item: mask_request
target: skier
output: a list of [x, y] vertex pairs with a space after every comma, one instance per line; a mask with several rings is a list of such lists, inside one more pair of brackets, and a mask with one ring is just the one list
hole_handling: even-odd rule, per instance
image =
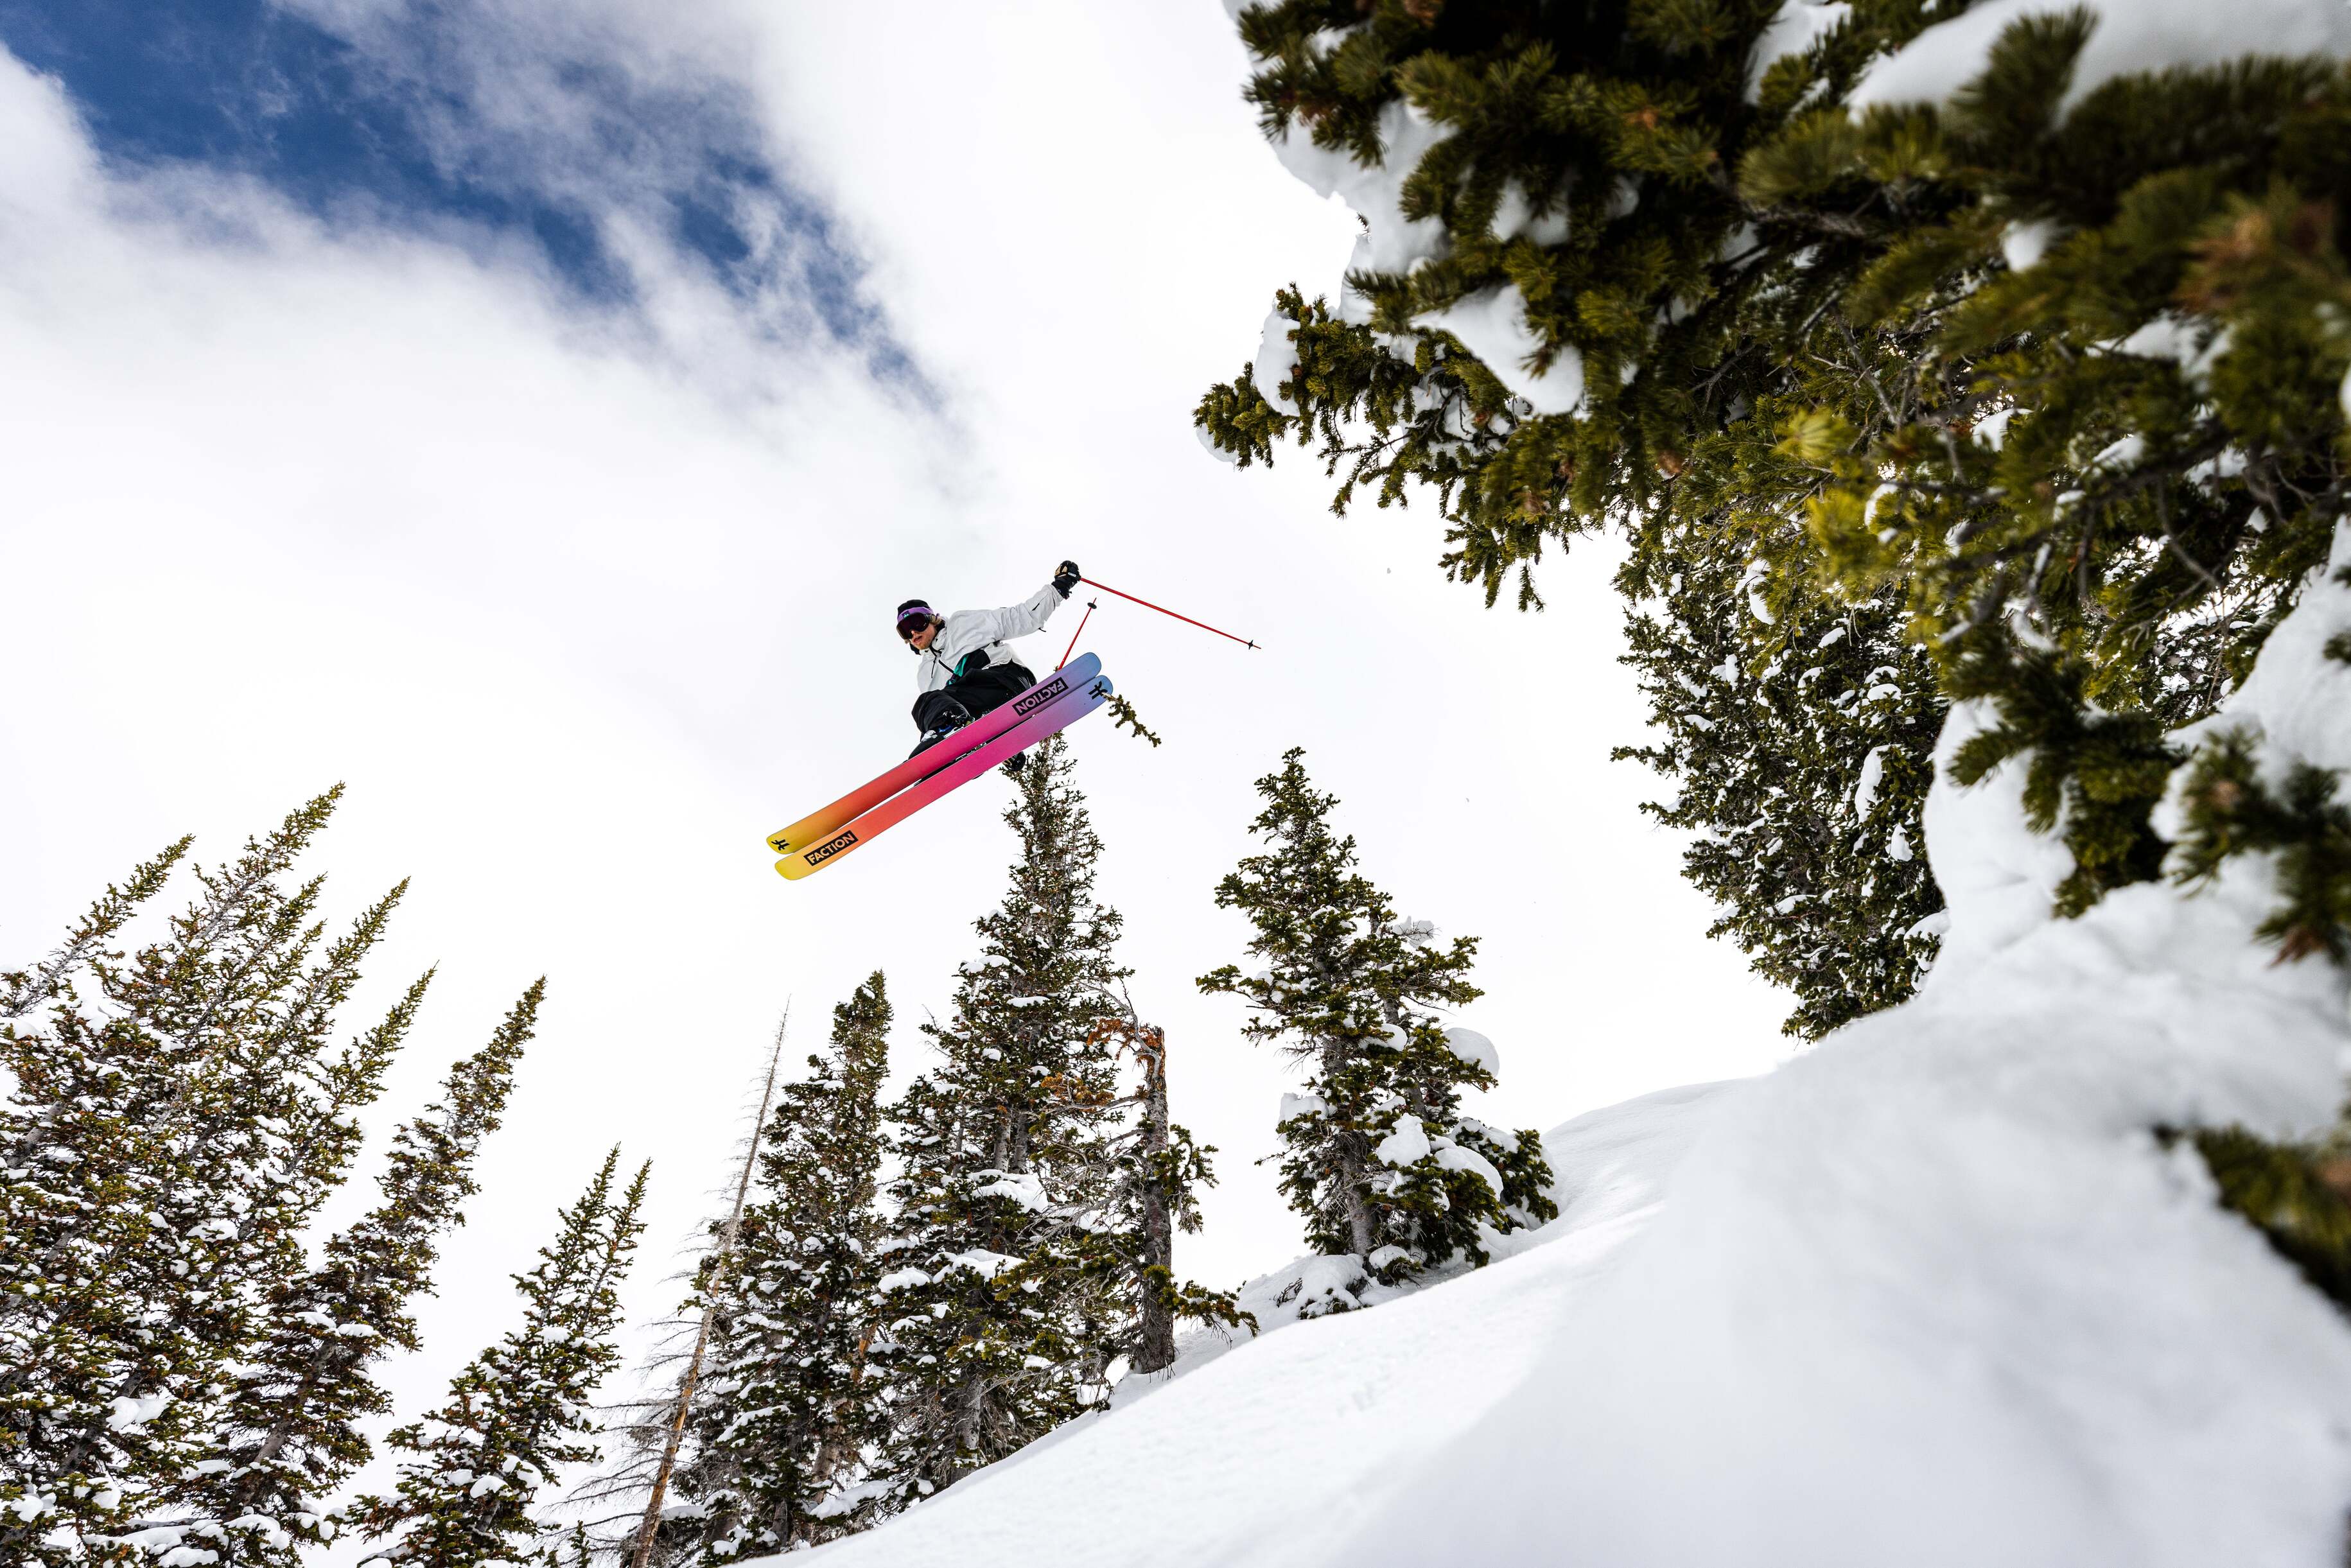
[[[904, 601], [896, 611], [896, 632], [920, 661], [917, 695], [911, 712], [921, 736], [915, 752], [920, 752], [1034, 685], [1039, 678], [1013, 656], [1005, 643], [1040, 631], [1081, 579], [1075, 561], [1063, 560], [1048, 585], [1021, 603], [993, 610], [960, 610], [942, 617], [920, 599]], [[1018, 753], [1007, 762], [1008, 770], [1019, 771], [1026, 758]]]

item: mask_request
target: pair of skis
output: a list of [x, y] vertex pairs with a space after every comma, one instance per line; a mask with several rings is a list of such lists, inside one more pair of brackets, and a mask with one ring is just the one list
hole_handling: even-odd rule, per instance
[[768, 837], [768, 846], [780, 855], [774, 868], [787, 879], [797, 880], [815, 873], [941, 797], [1090, 714], [1110, 699], [1114, 688], [1100, 672], [1099, 656], [1087, 653], [1024, 692], [827, 807]]

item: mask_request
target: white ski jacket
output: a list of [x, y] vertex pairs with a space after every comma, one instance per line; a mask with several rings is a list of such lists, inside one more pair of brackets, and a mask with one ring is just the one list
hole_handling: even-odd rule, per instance
[[987, 653], [987, 667], [1019, 662], [1005, 643], [1040, 631], [1062, 601], [1062, 597], [1050, 583], [1023, 602], [1001, 608], [955, 611], [945, 615], [943, 626], [918, 661], [918, 694], [937, 690], [946, 685], [963, 661], [975, 650]]

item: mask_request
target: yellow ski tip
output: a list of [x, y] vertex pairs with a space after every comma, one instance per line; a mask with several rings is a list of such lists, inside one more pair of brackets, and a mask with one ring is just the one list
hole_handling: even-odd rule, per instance
[[788, 880], [798, 880], [812, 874], [842, 854], [856, 847], [862, 841], [853, 828], [843, 828], [830, 839], [777, 861], [774, 868]]

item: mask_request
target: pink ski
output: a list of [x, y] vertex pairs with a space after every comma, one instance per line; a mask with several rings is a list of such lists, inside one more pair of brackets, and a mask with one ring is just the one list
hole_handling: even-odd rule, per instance
[[976, 748], [1002, 735], [1041, 708], [1088, 684], [1099, 673], [1099, 657], [1090, 653], [1077, 658], [1008, 702], [982, 716], [935, 745], [914, 755], [868, 783], [768, 838], [769, 848], [780, 855], [831, 837], [838, 829], [912, 785], [948, 767]]
[[[830, 836], [776, 861], [776, 870], [787, 879], [798, 880], [822, 869], [935, 800], [1094, 711], [1109, 699], [1114, 691], [1109, 680], [1098, 674], [1069, 684], [1040, 706], [1033, 706], [1004, 730], [856, 817]], [[994, 712], [1002, 713], [1056, 685], [1050, 678]], [[1071, 676], [1087, 660], [1077, 661], [1059, 674]], [[934, 750], [944, 750], [955, 743], [953, 738]]]

